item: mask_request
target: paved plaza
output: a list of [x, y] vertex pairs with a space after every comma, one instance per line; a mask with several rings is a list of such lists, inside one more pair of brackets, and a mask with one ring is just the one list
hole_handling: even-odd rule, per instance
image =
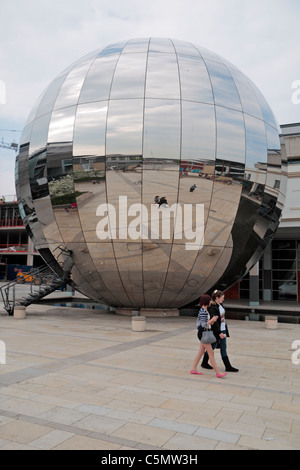
[[[267, 330], [263, 322], [235, 320], [228, 320], [231, 336], [227, 343], [231, 364], [240, 369], [239, 373], [228, 373], [224, 379], [217, 379], [213, 371], [203, 370], [204, 375], [198, 376], [189, 373], [198, 345], [194, 317], [147, 318], [145, 332], [132, 331], [131, 318], [100, 310], [42, 305], [31, 305], [24, 320], [0, 314], [0, 339], [6, 347], [6, 364], [0, 365], [0, 449], [54, 449], [151, 450], [300, 449], [300, 365], [294, 364], [291, 358], [300, 359], [300, 351], [292, 351], [292, 343], [300, 338], [300, 325], [279, 322], [277, 330]], [[218, 366], [223, 370], [220, 354], [216, 351]]]

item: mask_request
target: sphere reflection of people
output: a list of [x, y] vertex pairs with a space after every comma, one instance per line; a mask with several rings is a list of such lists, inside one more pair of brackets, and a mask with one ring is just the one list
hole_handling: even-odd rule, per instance
[[164, 196], [160, 198], [159, 203], [159, 208], [163, 205], [165, 207], [169, 206], [168, 205], [168, 204], [167, 200], [165, 196]]

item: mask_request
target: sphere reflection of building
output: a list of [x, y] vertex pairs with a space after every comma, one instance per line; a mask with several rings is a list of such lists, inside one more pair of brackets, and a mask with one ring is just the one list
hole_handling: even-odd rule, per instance
[[[177, 308], [187, 304], [217, 286], [223, 290], [233, 284], [255, 264], [277, 227], [284, 198], [284, 183], [277, 124], [265, 99], [253, 83], [234, 66], [212, 52], [187, 42], [167, 39], [146, 38], [117, 43], [83, 57], [58, 76], [45, 91], [32, 111], [24, 128], [16, 169], [16, 182], [19, 205], [25, 224], [46, 263], [57, 259], [62, 247], [71, 250], [74, 263], [72, 277], [78, 290], [92, 298], [113, 306], [133, 308]], [[169, 206], [204, 205], [204, 245], [199, 250], [186, 250], [187, 236], [176, 238], [172, 213], [170, 239], [149, 237], [149, 224], [146, 237], [109, 237], [100, 240], [96, 230], [100, 220], [99, 207], [109, 204], [119, 214], [120, 195], [128, 206], [141, 203], [151, 215], [155, 195], [166, 196]], [[122, 221], [118, 220], [118, 229], [122, 229]], [[197, 185], [193, 192], [189, 190], [192, 185]], [[136, 232], [143, 229], [136, 225]]]

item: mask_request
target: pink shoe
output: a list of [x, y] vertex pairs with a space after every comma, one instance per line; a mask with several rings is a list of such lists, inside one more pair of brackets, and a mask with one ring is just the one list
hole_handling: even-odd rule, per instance
[[217, 379], [218, 378], [222, 378], [228, 374], [226, 373], [222, 373], [220, 374], [216, 374]]
[[203, 373], [192, 370], [189, 372], [192, 374], [199, 375], [203, 375]]

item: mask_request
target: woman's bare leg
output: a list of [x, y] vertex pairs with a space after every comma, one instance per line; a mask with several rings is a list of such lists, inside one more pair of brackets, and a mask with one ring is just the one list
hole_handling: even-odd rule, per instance
[[206, 346], [205, 344], [205, 348], [209, 356], [209, 359], [212, 366], [216, 373], [217, 374], [221, 374], [221, 373], [218, 367], [214, 357], [214, 352], [212, 348], [211, 344], [207, 344]]
[[199, 351], [198, 352], [195, 358], [192, 366], [192, 370], [195, 371], [197, 370], [197, 366], [200, 360], [204, 353], [205, 349], [202, 343], [200, 343]]

